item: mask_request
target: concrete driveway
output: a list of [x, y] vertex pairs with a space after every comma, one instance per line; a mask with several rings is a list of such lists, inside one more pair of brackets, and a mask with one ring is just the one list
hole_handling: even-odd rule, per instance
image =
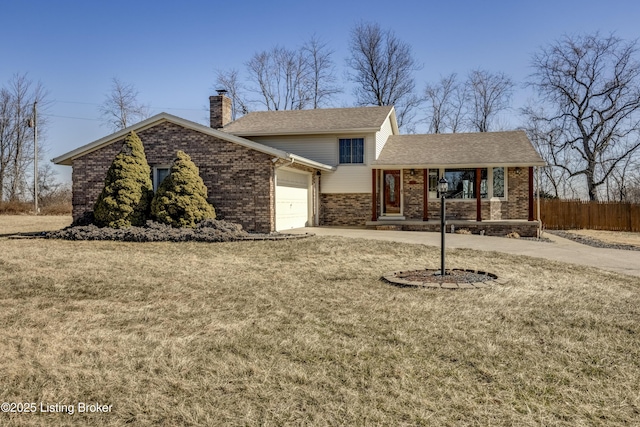
[[[517, 255], [522, 255], [587, 266], [599, 268], [633, 276], [640, 277], [640, 251], [633, 251], [614, 249], [602, 249], [585, 245], [547, 233], [545, 234], [553, 243], [487, 236], [452, 234], [447, 233], [446, 238], [447, 248], [465, 248], [486, 251], [494, 251]], [[369, 239], [436, 246], [440, 247], [440, 234], [429, 232], [395, 231], [372, 230], [359, 228], [329, 227], [298, 228], [287, 232], [294, 233], [311, 233], [321, 236], [336, 236]]]

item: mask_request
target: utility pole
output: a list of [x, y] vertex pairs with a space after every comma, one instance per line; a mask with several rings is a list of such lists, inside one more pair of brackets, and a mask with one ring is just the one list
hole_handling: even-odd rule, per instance
[[34, 101], [33, 110], [33, 114], [32, 118], [28, 120], [28, 127], [34, 127], [34, 214], [38, 216], [38, 155], [37, 132], [37, 101]]

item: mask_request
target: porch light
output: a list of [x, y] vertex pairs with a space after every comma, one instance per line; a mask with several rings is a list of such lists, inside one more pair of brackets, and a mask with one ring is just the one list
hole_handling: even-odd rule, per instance
[[445, 276], [445, 227], [446, 223], [445, 218], [446, 210], [445, 203], [445, 195], [448, 189], [448, 182], [443, 176], [438, 182], [438, 189], [440, 193], [441, 199], [441, 209], [440, 213], [441, 219], [441, 276]]
[[438, 181], [438, 190], [443, 198], [444, 198], [444, 192], [445, 194], [448, 190], [448, 184], [447, 180], [443, 177]]

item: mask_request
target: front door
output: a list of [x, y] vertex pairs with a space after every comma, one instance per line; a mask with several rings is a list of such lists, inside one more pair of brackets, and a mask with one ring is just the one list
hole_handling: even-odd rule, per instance
[[400, 183], [401, 175], [400, 170], [386, 170], [383, 172], [384, 192], [384, 214], [400, 214], [400, 198]]

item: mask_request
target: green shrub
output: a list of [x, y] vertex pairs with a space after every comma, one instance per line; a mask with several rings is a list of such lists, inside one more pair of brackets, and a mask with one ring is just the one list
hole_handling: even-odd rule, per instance
[[153, 193], [150, 168], [146, 160], [143, 145], [138, 136], [132, 131], [126, 137], [121, 150], [112, 163], [107, 173], [103, 190], [94, 207], [94, 217], [97, 225], [118, 228], [143, 225], [149, 214], [149, 205]]
[[151, 215], [159, 222], [168, 224], [174, 227], [195, 227], [199, 221], [215, 218], [215, 210], [207, 201], [207, 189], [202, 179], [199, 175], [199, 171], [188, 155], [182, 151], [178, 151], [170, 175], [165, 178], [154, 197], [151, 206]]

